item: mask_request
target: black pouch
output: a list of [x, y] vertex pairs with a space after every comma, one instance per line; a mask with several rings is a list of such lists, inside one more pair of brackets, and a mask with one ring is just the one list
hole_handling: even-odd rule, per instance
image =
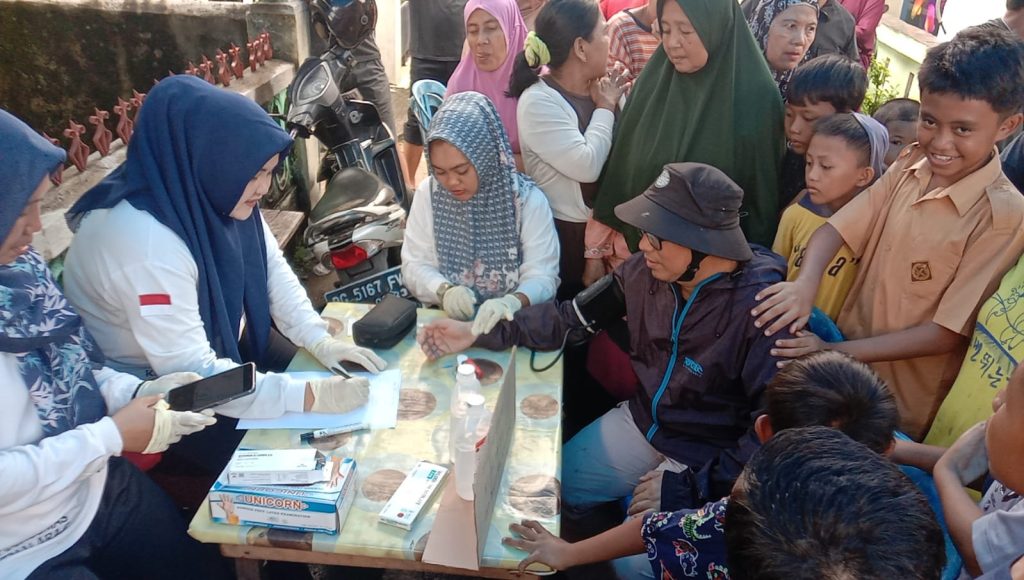
[[417, 307], [415, 303], [403, 298], [393, 295], [388, 295], [365, 315], [352, 325], [354, 342], [360, 346], [370, 348], [387, 349], [392, 347], [402, 340], [408, 332], [415, 327], [417, 318]]

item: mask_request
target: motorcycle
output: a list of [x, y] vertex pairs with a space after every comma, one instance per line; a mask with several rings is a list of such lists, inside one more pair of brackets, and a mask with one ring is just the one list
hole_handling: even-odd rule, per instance
[[[327, 51], [302, 63], [288, 91], [289, 106], [284, 123], [293, 137], [315, 138], [327, 149], [318, 170], [317, 181], [326, 182], [323, 196], [309, 211], [309, 222], [303, 236], [304, 245], [312, 251], [315, 261], [314, 274], [323, 276], [335, 271], [338, 277], [335, 287], [343, 287], [388, 272], [392, 277], [397, 276], [406, 212], [411, 201], [405, 185], [394, 137], [382, 122], [374, 104], [359, 98], [358, 91], [343, 92], [355, 65], [350, 50], [371, 30], [376, 14], [372, 0], [353, 0], [341, 7], [323, 2], [320, 10], [312, 2], [314, 25], [318, 31], [326, 30], [330, 45]], [[352, 19], [362, 27], [353, 33]]]

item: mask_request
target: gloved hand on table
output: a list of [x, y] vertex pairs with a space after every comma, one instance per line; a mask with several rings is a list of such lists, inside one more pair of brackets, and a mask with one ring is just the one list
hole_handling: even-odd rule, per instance
[[353, 345], [331, 337], [325, 337], [310, 347], [309, 351], [321, 364], [330, 369], [343, 361], [355, 363], [363, 367], [371, 373], [378, 373], [387, 367], [387, 362], [371, 350]]
[[473, 319], [477, 299], [474, 293], [470, 288], [463, 286], [453, 286], [444, 292], [442, 299], [442, 308], [450, 318], [462, 321], [467, 321]]
[[472, 329], [472, 333], [477, 336], [490, 332], [499, 321], [503, 319], [508, 321], [512, 321], [515, 313], [522, 308], [522, 301], [512, 293], [499, 298], [489, 299], [482, 304], [473, 323]]
[[321, 413], [346, 413], [368, 403], [369, 391], [369, 380], [360, 377], [348, 378], [337, 376], [320, 379], [315, 379], [307, 382], [314, 399], [310, 411]]

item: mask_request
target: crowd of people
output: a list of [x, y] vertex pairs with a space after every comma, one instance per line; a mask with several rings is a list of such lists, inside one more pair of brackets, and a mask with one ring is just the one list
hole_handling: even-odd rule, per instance
[[[430, 174], [415, 189], [402, 251], [404, 283], [418, 300], [449, 315], [419, 330], [418, 340], [430, 360], [475, 348], [556, 350], [591, 340], [590, 356], [618, 363], [619, 403], [573, 436], [562, 448], [562, 514], [588, 537], [560, 539], [532, 520], [513, 527], [505, 545], [525, 552], [521, 570], [610, 561], [621, 578], [1024, 578], [1024, 370], [1014, 370], [1024, 348], [1013, 323], [993, 335], [978, 312], [1010, 312], [1024, 282], [1024, 159], [1024, 42], [1018, 35], [1024, 1], [1008, 0], [1006, 18], [964, 31], [929, 50], [917, 77], [921, 99], [895, 98], [868, 115], [861, 112], [879, 16], [875, 0], [658, 0], [645, 3], [584, 0], [424, 0], [413, 16], [413, 78], [445, 82], [446, 98], [427, 128], [405, 125], [407, 171], [424, 159]], [[298, 381], [281, 372], [300, 347], [330, 369], [346, 360], [378, 373], [386, 358], [330, 335], [256, 208], [293, 142], [257, 104], [192, 77], [173, 76], [155, 85], [140, 112], [125, 162], [69, 209], [68, 222], [75, 232], [60, 287], [30, 242], [40, 228], [40, 203], [66, 156], [16, 117], [0, 110], [0, 157], [8, 171], [0, 214], [0, 480], [0, 569], [5, 577], [221, 577], [223, 565], [205, 547], [189, 539], [169, 497], [120, 454], [165, 452], [165, 460], [188, 472], [216, 477], [240, 439], [232, 418], [277, 416], [287, 411], [344, 412], [367, 402], [368, 383], [356, 377]], [[170, 389], [247, 362], [257, 364], [256, 394], [200, 413], [170, 410], [162, 400]], [[923, 444], [955, 382], [992, 408], [949, 436], [946, 446]], [[586, 528], [589, 515], [607, 505], [621, 505], [625, 522], [606, 530]], [[971, 375], [966, 362], [1009, 360], [1005, 371]], [[980, 505], [965, 488], [983, 492]]]
[[[1013, 424], [1012, 392], [1024, 389], [1024, 371], [977, 378], [971, 395], [993, 401], [990, 423], [963, 429], [944, 448], [923, 443], [966, 358], [982, 356], [974, 323], [983, 305], [1017, 299], [995, 293], [1024, 254], [1024, 198], [1010, 177], [1019, 174], [1024, 95], [1024, 44], [1013, 25], [1022, 3], [1011, 0], [1001, 22], [970, 28], [930, 50], [917, 75], [921, 101], [899, 97], [863, 114], [879, 9], [862, 2], [855, 17], [836, 0], [666, 1], [619, 6], [610, 17], [591, 0], [547, 0], [523, 39], [519, 20], [506, 27], [508, 43], [477, 40], [469, 27], [460, 69], [510, 70], [500, 79], [478, 75], [474, 85], [451, 84], [439, 114], [448, 125], [460, 97], [518, 99], [515, 120], [499, 115], [516, 157], [508, 162], [523, 257], [513, 264], [526, 281], [526, 250], [557, 235], [556, 300], [541, 302], [505, 284], [498, 292], [520, 296], [494, 315], [490, 251], [509, 242], [486, 227], [456, 242], [472, 250], [461, 262], [477, 264], [476, 276], [433, 267], [428, 278], [407, 258], [402, 273], [421, 301], [439, 305], [451, 316], [420, 331], [422, 349], [434, 359], [471, 348], [557, 350], [592, 338], [590, 356], [622, 362], [633, 384], [618, 405], [574, 435], [563, 447], [562, 513], [569, 522], [586, 522], [598, 507], [619, 503], [626, 523], [572, 544], [532, 521], [514, 527], [505, 544], [528, 552], [521, 569], [540, 563], [558, 569], [610, 559], [619, 578], [945, 577], [1024, 578], [1024, 481], [999, 462], [1020, 462], [1024, 427]], [[419, 193], [430, 193], [434, 213], [413, 207], [409, 226], [432, 214], [434, 231], [467, 218], [469, 207], [440, 216], [436, 208], [479, 184], [476, 195], [492, 195], [482, 180], [494, 174], [467, 156], [467, 178], [446, 175], [452, 166], [433, 162]], [[487, 11], [501, 24], [512, 2], [485, 0], [465, 4], [466, 26]], [[542, 235], [527, 200], [536, 187], [547, 197], [552, 216]], [[829, 454], [832, 440], [866, 446], [863, 459]], [[992, 339], [1015, 363], [1018, 332], [1012, 328]], [[426, 149], [444, 151], [454, 141], [430, 127]], [[858, 482], [823, 483], [834, 474], [864, 473]], [[963, 489], [973, 483], [986, 493], [979, 507]], [[788, 443], [810, 451], [778, 450], [783, 429]], [[504, 51], [504, 64], [483, 60]], [[481, 301], [478, 315], [464, 307]]]

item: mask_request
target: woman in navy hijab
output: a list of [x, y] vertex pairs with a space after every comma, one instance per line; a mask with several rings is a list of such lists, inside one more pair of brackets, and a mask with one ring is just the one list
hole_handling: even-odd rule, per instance
[[[77, 231], [68, 254], [64, 276], [66, 293], [114, 367], [144, 378], [174, 371], [191, 371], [207, 377], [252, 360], [261, 371], [282, 371], [298, 347], [306, 348], [326, 367], [350, 360], [375, 373], [387, 365], [376, 353], [332, 338], [258, 212], [259, 199], [268, 192], [273, 173], [293, 145], [289, 136], [250, 99], [187, 75], [168, 77], [153, 88], [140, 111], [125, 163], [89, 192], [68, 212], [69, 222]], [[334, 378], [307, 382], [291, 380], [286, 374], [259, 374], [255, 394], [215, 408], [228, 417], [275, 417], [286, 411], [347, 411], [366, 402], [369, 387], [364, 379]], [[193, 449], [177, 448], [206, 473], [219, 473], [241, 435], [230, 431], [232, 421], [220, 421], [218, 442], [193, 438]], [[293, 345], [281, 355], [271, 345], [278, 331]]]
[[[44, 259], [29, 246], [35, 233], [41, 229], [40, 204], [54, 173], [65, 161], [65, 154], [7, 112], [0, 109], [0, 161], [5, 173], [0, 185], [0, 482], [0, 574], [5, 578], [72, 578], [127, 577], [150, 578], [219, 577], [212, 554], [186, 535], [185, 525], [172, 501], [135, 467], [119, 456], [124, 452], [156, 452], [215, 421], [203, 414], [154, 408], [159, 396], [132, 398], [139, 386], [139, 378], [104, 367], [103, 356], [54, 281]], [[192, 373], [175, 373], [154, 381], [158, 387], [174, 387], [194, 380]]]

